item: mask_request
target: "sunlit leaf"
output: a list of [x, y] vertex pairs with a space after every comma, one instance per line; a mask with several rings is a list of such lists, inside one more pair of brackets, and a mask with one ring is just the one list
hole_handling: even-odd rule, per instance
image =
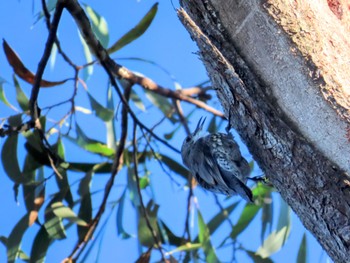
[[130, 97], [130, 98], [137, 108], [138, 107], [140, 110], [145, 111], [146, 111], [145, 105], [143, 103], [141, 99], [134, 90], [131, 90]]
[[13, 79], [16, 90], [16, 99], [20, 107], [23, 111], [25, 111], [29, 110], [29, 101], [27, 97], [21, 88], [19, 83], [15, 75], [13, 75]]
[[150, 25], [154, 18], [157, 12], [158, 7], [158, 3], [155, 3], [152, 7], [147, 13], [140, 21], [137, 25], [124, 35], [108, 49], [108, 53], [110, 54], [115, 52], [125, 46], [139, 37], [145, 32]]
[[237, 223], [234, 226], [232, 230], [230, 235], [232, 239], [235, 239], [240, 233], [246, 229], [246, 228], [252, 221], [257, 214], [259, 210], [262, 207], [253, 204], [249, 204], [248, 202], [244, 208]]
[[[115, 122], [113, 118], [112, 119], [106, 122], [105, 121], [107, 136], [107, 146], [112, 149], [114, 149], [116, 146], [116, 141], [117, 141], [116, 137], [115, 126]], [[113, 116], [114, 114], [115, 104], [113, 98], [113, 92], [112, 85], [109, 85], [107, 91], [107, 109], [108, 109], [113, 112]]]
[[256, 254], [261, 256], [263, 258], [267, 258], [281, 249], [285, 241], [286, 236], [288, 236], [290, 231], [291, 230], [286, 227], [288, 226], [284, 227], [278, 231], [274, 231], [267, 237], [263, 243], [263, 245], [257, 250]]
[[109, 39], [109, 35], [107, 22], [104, 17], [100, 16], [96, 11], [89, 6], [84, 4], [86, 12], [90, 19], [92, 23], [92, 29], [99, 41], [101, 42], [102, 46], [106, 48], [108, 45]]
[[11, 232], [7, 240], [7, 257], [8, 263], [14, 263], [19, 254], [22, 238], [29, 225], [28, 226], [29, 218], [29, 214], [27, 214], [21, 218]]
[[62, 202], [56, 202], [51, 205], [51, 208], [53, 212], [57, 217], [67, 219], [71, 222], [78, 224], [76, 225], [87, 226], [87, 223], [76, 215], [72, 209], [68, 207], [64, 206]]
[[140, 188], [143, 189], [144, 189], [149, 185], [150, 181], [149, 177], [147, 176], [143, 176], [145, 177], [141, 177], [140, 180]]
[[85, 40], [81, 35], [79, 31], [78, 32], [79, 38], [82, 44], [84, 53], [86, 60], [87, 64], [91, 64], [92, 65], [85, 66], [83, 70], [83, 78], [85, 81], [92, 75], [93, 71], [93, 64], [90, 63], [94, 62], [93, 61], [93, 58], [90, 50], [88, 46], [85, 41]]
[[95, 115], [105, 122], [112, 120], [114, 116], [114, 114], [113, 110], [111, 110], [102, 106], [98, 101], [96, 101], [90, 93], [87, 93], [88, 95], [91, 107], [95, 113]]
[[35, 237], [32, 246], [30, 258], [30, 262], [40, 263], [44, 263], [45, 261], [47, 251], [52, 241], [44, 226], [42, 226]]
[[167, 252], [168, 255], [175, 254], [173, 253], [184, 251], [198, 250], [199, 249], [203, 246], [202, 245], [201, 243], [188, 243], [190, 242], [187, 243], [183, 245], [178, 246], [177, 248], [171, 251]]
[[3, 81], [0, 81], [0, 101], [1, 101], [6, 105], [14, 110], [17, 110], [13, 105], [9, 103], [6, 97], [3, 87]]
[[202, 245], [206, 259], [206, 262], [219, 262], [219, 261], [216, 255], [215, 250], [212, 245], [210, 239], [210, 233], [209, 229], [204, 220], [200, 212], [201, 211], [197, 211], [198, 217], [198, 225], [199, 231], [198, 236], [199, 240]]
[[123, 224], [124, 208], [124, 204], [126, 195], [126, 191], [125, 189], [119, 202], [119, 203], [116, 215], [116, 219], [117, 231], [118, 235], [122, 237], [122, 239], [126, 239], [132, 236], [125, 231]]
[[306, 263], [307, 261], [307, 240], [306, 233], [304, 233], [300, 244], [297, 256], [297, 263]]
[[59, 195], [57, 194], [56, 194], [54, 200], [53, 198], [47, 206], [46, 205], [45, 214], [45, 220], [44, 227], [50, 239], [58, 239], [58, 240], [66, 238], [66, 234], [64, 226], [61, 218], [54, 214], [52, 207], [51, 206], [56, 203], [55, 202]]
[[[4, 39], [3, 41], [3, 46], [7, 59], [9, 63], [12, 67], [17, 76], [18, 76], [25, 81], [33, 85], [35, 76], [32, 72], [28, 70], [22, 62], [19, 57], [16, 53], [8, 44]], [[68, 79], [63, 80], [54, 82], [45, 80], [42, 79], [40, 83], [41, 88], [42, 87], [51, 87], [55, 86], [60, 85], [66, 82]]]
[[65, 136], [67, 139], [76, 144], [82, 148], [90, 152], [98, 154], [109, 157], [113, 156], [114, 152], [114, 149], [108, 148], [106, 144], [103, 143], [93, 139], [89, 138], [80, 127], [77, 123], [76, 128], [77, 138], [73, 138], [69, 136]]

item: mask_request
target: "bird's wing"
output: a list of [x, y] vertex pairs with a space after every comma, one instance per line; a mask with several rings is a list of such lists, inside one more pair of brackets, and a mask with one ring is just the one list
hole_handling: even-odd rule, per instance
[[204, 142], [204, 138], [199, 138], [193, 146], [192, 152], [196, 154], [193, 159], [192, 168], [196, 175], [199, 179], [204, 181], [208, 186], [215, 186], [219, 184], [221, 185], [225, 185], [225, 182], [221, 179], [220, 174], [217, 163], [213, 157], [210, 146]]

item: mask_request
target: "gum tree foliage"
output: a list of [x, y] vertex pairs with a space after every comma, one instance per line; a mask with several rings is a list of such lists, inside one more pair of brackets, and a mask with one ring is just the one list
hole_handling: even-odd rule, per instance
[[[12, 114], [2, 117], [1, 130], [2, 138], [1, 160], [5, 173], [13, 183], [14, 201], [25, 205], [22, 217], [13, 219], [13, 225], [9, 235], [0, 237], [2, 244], [6, 247], [8, 263], [19, 259], [32, 262], [44, 262], [47, 254], [57, 242], [70, 242], [60, 260], [67, 262], [94, 260], [102, 248], [102, 243], [108, 222], [113, 221], [117, 230], [114, 239], [134, 242], [139, 248], [139, 253], [130, 253], [130, 260], [142, 262], [159, 261], [233, 261], [241, 253], [254, 262], [273, 262], [269, 257], [282, 248], [289, 236], [291, 227], [289, 207], [280, 199], [272, 196], [273, 188], [258, 184], [253, 186], [254, 204], [248, 204], [237, 197], [219, 197], [212, 194], [203, 195], [180, 160], [179, 150], [182, 142], [177, 136], [182, 128], [188, 134], [188, 121], [197, 122], [191, 115], [209, 114], [208, 131], [217, 131], [223, 124], [223, 114], [211, 106], [213, 94], [207, 82], [187, 89], [174, 82], [177, 90], [163, 87], [146, 76], [129, 70], [110, 58], [127, 45], [131, 45], [148, 30], [158, 10], [158, 3], [153, 4], [143, 17], [131, 18], [136, 26], [122, 29], [128, 33], [118, 38], [109, 34], [108, 28], [117, 25], [121, 28], [124, 23], [108, 21], [91, 6], [73, 1], [48, 1], [42, 3], [40, 12], [33, 17], [33, 23], [46, 23], [49, 33], [42, 37], [47, 46], [35, 51], [41, 53], [38, 69], [29, 69], [16, 52], [16, 44], [3, 40], [3, 51], [6, 56], [8, 64], [1, 67], [12, 67], [14, 74], [10, 76], [2, 76], [0, 91], [1, 107], [10, 107]], [[74, 19], [87, 62], [79, 65], [77, 58], [65, 50], [69, 43], [61, 43], [59, 36], [65, 34], [65, 27], [57, 28], [64, 19], [61, 15], [63, 11]], [[159, 178], [175, 188], [180, 195], [178, 207], [171, 208], [180, 221], [176, 227], [169, 223], [169, 215], [160, 216], [163, 207], [157, 201], [167, 194], [157, 182]], [[65, 62], [64, 78], [56, 81], [43, 79], [43, 70], [49, 66], [48, 61], [49, 56], [53, 64], [58, 57]], [[43, 108], [44, 94], [38, 99], [39, 93], [44, 93], [43, 89], [70, 90], [71, 94], [66, 100], [58, 100]], [[252, 238], [244, 234], [254, 220], [259, 229], [255, 231], [261, 247], [254, 247], [244, 240]], [[295, 248], [297, 262], [306, 262], [306, 236], [303, 235], [299, 248]], [[97, 70], [103, 71], [104, 78], [99, 87], [88, 85]], [[89, 122], [104, 126], [98, 137], [89, 137]], [[22, 249], [23, 240], [34, 227], [36, 231], [25, 240], [32, 242], [29, 250]], [[136, 232], [130, 232], [130, 218], [137, 222]], [[66, 157], [73, 148], [78, 158], [73, 161]], [[149, 111], [156, 112], [157, 120], [147, 120]], [[13, 89], [16, 95], [7, 99], [5, 91]], [[106, 95], [103, 101], [96, 94], [97, 89]], [[278, 211], [273, 211], [274, 201], [280, 203]], [[202, 213], [206, 208], [205, 204], [211, 205], [210, 213]], [[88, 161], [78, 157], [88, 154]], [[92, 187], [97, 180], [98, 187]], [[140, 58], [145, 63], [151, 63]]]

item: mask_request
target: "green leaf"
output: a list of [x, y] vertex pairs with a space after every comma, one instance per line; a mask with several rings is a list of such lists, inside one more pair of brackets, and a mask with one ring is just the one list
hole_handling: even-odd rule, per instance
[[27, 97], [24, 92], [23, 92], [17, 79], [14, 73], [13, 75], [13, 79], [16, 90], [16, 98], [19, 105], [22, 110], [25, 111], [29, 110], [29, 101]]
[[[61, 179], [57, 176], [55, 177], [57, 185], [60, 190], [60, 193], [61, 197], [65, 199], [70, 207], [73, 207], [74, 204], [72, 192], [71, 191], [67, 173], [66, 169], [63, 164], [65, 163], [61, 163], [58, 167], [56, 167], [61, 176]], [[61, 137], [58, 137], [57, 143], [53, 145], [52, 149], [53, 148], [56, 151], [58, 156], [63, 160], [65, 159], [65, 151], [63, 143], [61, 139]]]
[[212, 245], [210, 241], [210, 232], [208, 227], [205, 223], [200, 211], [197, 212], [198, 216], [198, 224], [199, 232], [198, 237], [204, 251], [204, 252], [206, 258], [206, 262], [219, 262], [219, 261], [216, 255], [215, 250]]
[[[184, 239], [175, 235], [170, 229], [163, 221], [159, 219], [159, 226], [161, 227], [162, 231], [162, 236], [166, 238], [166, 242], [170, 244], [171, 245], [179, 247], [180, 246], [183, 244], [184, 244]], [[197, 246], [197, 250], [198, 249], [202, 246], [201, 245], [200, 243], [198, 248]], [[190, 244], [190, 246], [194, 245], [195, 244]], [[197, 243], [196, 245], [198, 245]]]
[[280, 250], [285, 242], [285, 238], [289, 235], [290, 231], [286, 225], [285, 227], [284, 227], [278, 231], [273, 231], [264, 241], [262, 246], [260, 246], [255, 255], [259, 255], [263, 258], [267, 258], [271, 256], [273, 254]]
[[[106, 122], [105, 121], [107, 136], [107, 146], [112, 149], [114, 149], [116, 146], [117, 138], [116, 140], [115, 123], [114, 118], [112, 118], [112, 119]], [[108, 109], [113, 112], [114, 112], [115, 102], [114, 104], [113, 95], [112, 91], [113, 91], [111, 84], [110, 86], [109, 84], [107, 91], [107, 109]]]
[[3, 167], [6, 173], [11, 180], [16, 183], [21, 184], [23, 181], [23, 176], [22, 178], [21, 173], [18, 162], [17, 155], [18, 134], [14, 134], [7, 137], [4, 144], [2, 149], [1, 156]]
[[[148, 247], [152, 247], [155, 243], [155, 241], [151, 231], [144, 216], [140, 207], [139, 208], [139, 213], [140, 215], [138, 225], [138, 238], [140, 243], [144, 246]], [[159, 207], [156, 203], [155, 205], [151, 200], [146, 207], [146, 212], [148, 216], [148, 219], [153, 231], [154, 231], [159, 241], [160, 239], [159, 230], [157, 222], [157, 215]]]
[[306, 233], [304, 233], [299, 247], [297, 258], [297, 263], [306, 263], [307, 261], [307, 240]]
[[60, 198], [58, 193], [55, 196], [46, 207], [45, 212], [45, 220], [44, 227], [50, 239], [58, 239], [58, 240], [66, 238], [66, 234], [65, 229], [62, 222], [62, 219], [55, 215], [51, 206], [56, 202], [56, 200]]
[[102, 120], [102, 121], [107, 122], [112, 120], [114, 116], [114, 114], [113, 110], [111, 110], [102, 106], [99, 102], [94, 99], [88, 91], [88, 95], [91, 107], [95, 113], [96, 116]]
[[126, 191], [125, 189], [120, 200], [116, 215], [116, 219], [117, 231], [118, 235], [122, 237], [122, 239], [127, 239], [131, 237], [131, 235], [126, 232], [123, 225], [124, 208], [124, 204], [126, 195]]
[[176, 119], [173, 117], [174, 109], [173, 105], [171, 104], [167, 98], [151, 91], [145, 90], [145, 94], [149, 101], [153, 103], [159, 110], [163, 112], [164, 116], [168, 118], [173, 124], [176, 123]]
[[98, 39], [101, 43], [104, 48], [108, 47], [109, 39], [109, 34], [107, 22], [104, 17], [100, 16], [96, 11], [89, 6], [85, 4], [84, 4], [86, 12], [90, 19], [92, 23], [92, 27], [93, 31]]
[[7, 99], [4, 91], [3, 86], [4, 81], [2, 80], [0, 80], [0, 102], [1, 100], [4, 104], [13, 109], [16, 110], [16, 108], [12, 105], [9, 103]]
[[140, 189], [144, 189], [149, 185], [150, 181], [149, 177], [148, 176], [144, 176], [140, 178]]
[[93, 71], [93, 63], [92, 65], [93, 60], [91, 52], [83, 37], [81, 35], [79, 31], [78, 30], [78, 34], [83, 47], [83, 49], [87, 64], [92, 64], [85, 67], [84, 66], [83, 73], [83, 78], [85, 81], [92, 75]]
[[178, 246], [177, 248], [171, 251], [167, 252], [168, 255], [171, 255], [178, 252], [184, 251], [188, 251], [197, 250], [201, 248], [202, 246], [202, 244], [200, 243], [191, 243], [189, 242], [183, 245]]
[[132, 167], [129, 166], [127, 170], [127, 174], [128, 182], [129, 197], [135, 207], [139, 207], [141, 205], [139, 196], [138, 191], [136, 180], [136, 176]]
[[158, 3], [155, 3], [152, 7], [136, 26], [124, 35], [108, 49], [108, 53], [110, 54], [115, 52], [133, 41], [142, 35], [147, 29], [150, 25], [154, 18], [157, 12], [158, 7]]
[[56, 202], [52, 204], [51, 203], [51, 207], [52, 211], [57, 217], [67, 219], [71, 222], [78, 224], [76, 225], [86, 226], [88, 225], [85, 221], [78, 217], [71, 208], [64, 206], [65, 205], [61, 202]]
[[7, 257], [8, 263], [14, 263], [16, 259], [19, 255], [22, 238], [29, 225], [28, 226], [29, 220], [29, 214], [25, 214], [18, 222], [11, 232], [7, 240]]
[[239, 203], [240, 202], [236, 202], [230, 205], [226, 208], [222, 210], [211, 219], [207, 225], [211, 234], [212, 235], [218, 228], [229, 216], [237, 206]]
[[[79, 186], [78, 193], [81, 197], [81, 203], [80, 205], [78, 214], [79, 218], [80, 218], [86, 222], [90, 222], [92, 218], [92, 203], [90, 189], [91, 182], [93, 175], [93, 171], [89, 171], [91, 172], [86, 173], [84, 177], [80, 182]], [[78, 233], [79, 241], [83, 240], [88, 230], [88, 226], [82, 226], [78, 225]]]
[[114, 149], [108, 148], [109, 147], [105, 144], [99, 141], [91, 139], [87, 136], [86, 135], [77, 123], [76, 124], [77, 139], [67, 136], [64, 137], [76, 144], [87, 151], [94, 153], [99, 154], [103, 156], [112, 157], [114, 154]]
[[134, 90], [131, 90], [130, 97], [130, 98], [137, 108], [138, 108], [142, 111], [145, 112], [146, 110], [145, 106], [142, 101], [140, 97], [138, 95]]
[[52, 240], [49, 236], [49, 235], [44, 226], [42, 226], [35, 237], [33, 242], [31, 251], [30, 262], [40, 263], [44, 263], [46, 257], [47, 251], [52, 241]]
[[246, 204], [246, 205], [243, 210], [238, 221], [234, 226], [232, 230], [230, 235], [232, 239], [235, 239], [252, 221], [257, 214], [259, 210], [262, 207], [252, 204]]
[[269, 232], [270, 234], [272, 230], [273, 216], [273, 212], [272, 197], [270, 192], [265, 198], [269, 199], [272, 201], [270, 202], [264, 202], [262, 206], [262, 220], [261, 238], [261, 242], [263, 242], [265, 236], [266, 230], [269, 226]]

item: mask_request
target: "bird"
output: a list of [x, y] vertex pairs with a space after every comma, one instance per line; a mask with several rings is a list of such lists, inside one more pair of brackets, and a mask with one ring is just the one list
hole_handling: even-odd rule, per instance
[[209, 191], [230, 196], [238, 194], [248, 202], [253, 202], [253, 195], [251, 190], [246, 184], [251, 170], [248, 162], [241, 154], [239, 147], [230, 133], [227, 134], [218, 132], [214, 133], [203, 133], [202, 131], [206, 118], [201, 117], [199, 120], [195, 130], [184, 139], [181, 150], [181, 154], [183, 162], [188, 168], [200, 186]]

